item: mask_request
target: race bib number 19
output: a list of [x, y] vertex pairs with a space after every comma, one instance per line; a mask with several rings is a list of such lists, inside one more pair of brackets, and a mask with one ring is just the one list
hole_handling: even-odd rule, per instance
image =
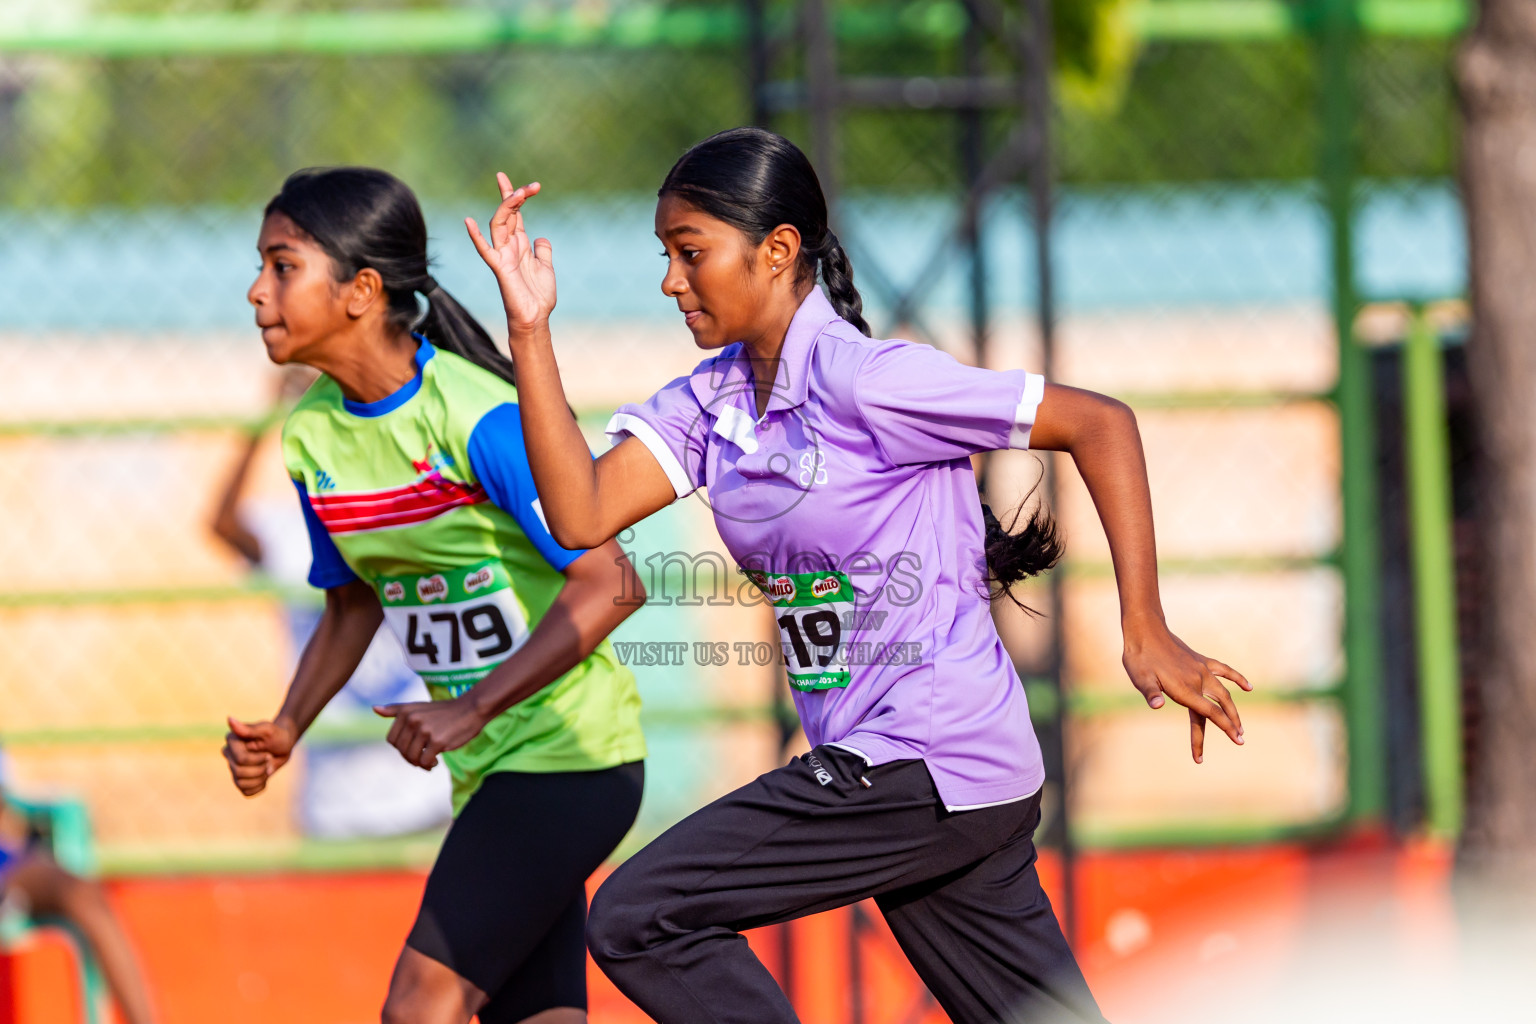
[[529, 631], [504, 565], [495, 558], [478, 564], [429, 575], [380, 578], [376, 584], [387, 622], [405, 647], [408, 663], [428, 684], [446, 687], [456, 695], [470, 688], [524, 643]]
[[780, 634], [790, 686], [802, 691], [842, 688], [849, 686], [850, 676], [843, 650], [843, 623], [850, 620], [855, 606], [855, 593], [848, 577], [838, 572], [783, 574], [752, 572], [748, 576], [772, 602]]

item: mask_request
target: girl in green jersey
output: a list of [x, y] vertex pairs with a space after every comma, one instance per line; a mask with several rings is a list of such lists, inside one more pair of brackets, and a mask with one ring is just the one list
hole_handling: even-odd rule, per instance
[[326, 590], [325, 611], [278, 712], [268, 722], [231, 721], [224, 751], [237, 787], [249, 797], [289, 760], [297, 740], [354, 671], [381, 620], [391, 625], [434, 700], [375, 709], [393, 719], [388, 739], [410, 763], [429, 770], [441, 757], [453, 777], [455, 820], [428, 880], [421, 910], [397, 963], [382, 1016], [385, 1022], [463, 1024], [477, 1013], [482, 1023], [582, 1024], [585, 1020], [584, 882], [621, 841], [639, 809], [644, 755], [634, 678], [617, 660], [605, 637], [644, 600], [640, 583], [614, 541], [588, 551], [565, 550], [550, 537], [527, 463], [512, 367], [481, 328], [428, 274], [425, 221], [414, 195], [396, 178], [375, 169], [341, 168], [298, 172], [268, 205], [258, 243], [262, 268], [248, 295], [272, 362], [308, 364], [324, 374], [295, 407], [284, 428], [283, 453], [309, 526], [314, 557], [309, 582]]

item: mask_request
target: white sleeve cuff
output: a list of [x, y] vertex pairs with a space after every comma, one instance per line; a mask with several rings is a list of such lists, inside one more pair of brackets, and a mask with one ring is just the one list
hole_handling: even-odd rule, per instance
[[644, 420], [633, 414], [620, 412], [613, 415], [605, 429], [612, 445], [617, 445], [626, 433], [638, 439], [651, 453], [665, 473], [678, 498], [684, 497], [697, 489], [682, 465], [654, 428]]
[[1009, 436], [1009, 449], [1025, 450], [1029, 448], [1030, 437], [1040, 403], [1044, 398], [1045, 378], [1039, 374], [1027, 373], [1021, 395], [1014, 411], [1013, 422]]

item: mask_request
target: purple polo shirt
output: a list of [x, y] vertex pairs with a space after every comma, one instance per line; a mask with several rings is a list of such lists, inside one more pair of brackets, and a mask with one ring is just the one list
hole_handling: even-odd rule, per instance
[[740, 591], [774, 606], [797, 710], [811, 745], [834, 744], [862, 754], [871, 764], [922, 757], [947, 808], [963, 809], [1024, 798], [1039, 789], [1045, 774], [1022, 686], [992, 622], [984, 576], [984, 530], [970, 454], [1006, 448], [1026, 448], [1045, 381], [1035, 373], [973, 369], [926, 345], [866, 338], [837, 314], [819, 289], [812, 289], [789, 326], [767, 412], [756, 418], [752, 369], [742, 344], [733, 344], [645, 401], [620, 407], [606, 429], [614, 443], [633, 435], [654, 454], [680, 498], [704, 487], [725, 546], [753, 584]]

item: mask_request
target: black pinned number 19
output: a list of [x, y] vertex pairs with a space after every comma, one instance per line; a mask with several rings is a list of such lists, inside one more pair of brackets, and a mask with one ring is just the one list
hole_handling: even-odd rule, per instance
[[[829, 610], [818, 610], [797, 617], [793, 610], [776, 619], [793, 649], [796, 663], [793, 667], [804, 670], [814, 667], [825, 667], [831, 662], [841, 637], [841, 620], [837, 614]], [[811, 647], [816, 648], [814, 666]]]

